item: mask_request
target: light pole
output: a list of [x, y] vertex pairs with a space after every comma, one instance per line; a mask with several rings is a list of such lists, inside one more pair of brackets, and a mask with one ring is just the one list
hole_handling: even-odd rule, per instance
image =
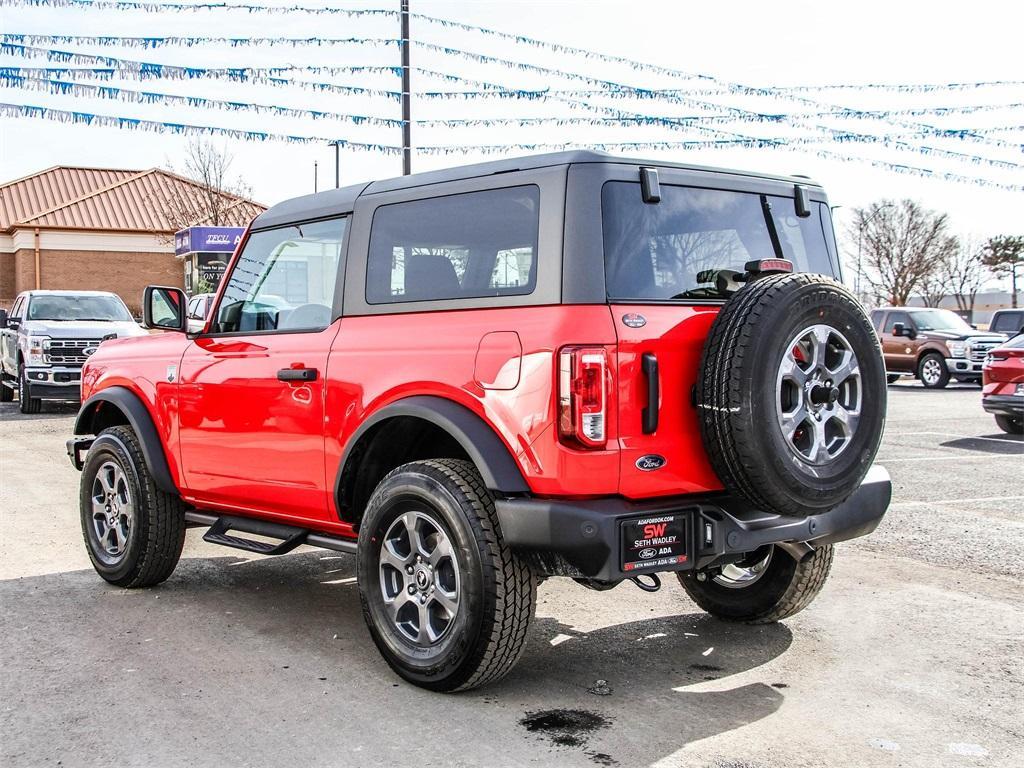
[[337, 140], [329, 143], [329, 145], [334, 147], [335, 153], [335, 189], [340, 188], [340, 149], [341, 141]]
[[858, 226], [857, 255], [857, 271], [855, 283], [855, 293], [859, 301], [863, 302], [863, 297], [861, 291], [862, 265], [862, 245], [863, 233], [868, 224], [876, 218], [882, 211], [895, 206], [891, 203], [887, 203], [878, 207], [871, 216], [861, 221]]
[[401, 0], [400, 6], [401, 58], [402, 90], [401, 98], [402, 116], [402, 137], [403, 175], [409, 175], [411, 171], [411, 108], [410, 55], [409, 0]]

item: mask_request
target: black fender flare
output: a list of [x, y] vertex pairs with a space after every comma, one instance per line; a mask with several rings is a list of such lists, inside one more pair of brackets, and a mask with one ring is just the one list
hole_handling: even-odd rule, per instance
[[123, 413], [137, 436], [149, 472], [158, 488], [162, 491], [176, 495], [180, 493], [172, 478], [166, 456], [152, 417], [143, 400], [135, 393], [123, 386], [112, 386], [93, 395], [82, 404], [74, 428], [74, 435], [87, 435], [94, 434], [93, 423], [97, 404], [108, 403]]
[[489, 490], [505, 494], [527, 494], [530, 489], [512, 453], [495, 431], [485, 420], [468, 408], [452, 400], [435, 396], [412, 396], [392, 403], [377, 410], [355, 431], [344, 448], [335, 481], [335, 500], [341, 499], [343, 479], [354, 449], [365, 434], [379, 424], [391, 418], [406, 416], [422, 419], [443, 429], [460, 444], [480, 472], [486, 486]]

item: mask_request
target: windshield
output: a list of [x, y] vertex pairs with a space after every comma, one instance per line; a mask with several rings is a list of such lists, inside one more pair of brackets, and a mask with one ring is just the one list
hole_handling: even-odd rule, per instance
[[751, 260], [782, 257], [793, 262], [796, 270], [838, 277], [825, 239], [826, 205], [813, 202], [811, 217], [796, 217], [793, 198], [741, 192], [661, 185], [661, 201], [652, 205], [643, 201], [639, 182], [607, 182], [602, 189], [602, 209], [608, 298], [622, 300], [660, 300], [694, 298], [722, 298], [739, 287], [731, 278], [744, 271], [744, 265]]
[[972, 327], [959, 316], [950, 310], [936, 309], [932, 309], [913, 313], [913, 321], [918, 331], [946, 331], [959, 333], [973, 331]]
[[27, 320], [74, 321], [131, 321], [132, 317], [119, 298], [111, 296], [74, 295], [39, 295], [31, 297], [28, 309]]

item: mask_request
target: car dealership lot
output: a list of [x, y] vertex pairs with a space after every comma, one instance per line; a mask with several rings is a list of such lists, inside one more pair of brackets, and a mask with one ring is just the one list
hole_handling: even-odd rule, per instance
[[21, 416], [11, 403], [0, 407], [0, 765], [65, 765], [581, 765], [813, 766], [824, 765], [1016, 765], [1024, 749], [1019, 706], [1024, 687], [1024, 442], [1001, 433], [981, 409], [979, 388], [959, 386], [936, 392], [902, 382], [890, 388], [890, 416], [879, 459], [894, 476], [893, 508], [873, 536], [839, 546], [831, 580], [812, 607], [783, 624], [764, 627], [731, 626], [703, 616], [673, 582], [657, 594], [645, 594], [628, 583], [601, 595], [560, 579], [542, 584], [534, 633], [524, 659], [503, 683], [471, 693], [444, 697], [401, 684], [375, 652], [361, 618], [352, 557], [306, 548], [276, 559], [255, 558], [207, 544], [190, 532], [183, 561], [169, 581], [154, 590], [128, 591], [109, 587], [93, 573], [81, 541], [77, 508], [77, 477], [63, 453], [75, 409], [47, 407], [40, 416]]

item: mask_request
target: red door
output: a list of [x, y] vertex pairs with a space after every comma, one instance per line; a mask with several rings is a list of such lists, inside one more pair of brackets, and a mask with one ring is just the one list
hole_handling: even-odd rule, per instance
[[266, 512], [323, 522], [328, 510], [324, 469], [324, 379], [330, 345], [340, 326], [340, 320], [321, 332], [307, 333], [200, 338], [187, 348], [180, 366], [180, 447], [187, 485], [196, 500], [219, 506]]

